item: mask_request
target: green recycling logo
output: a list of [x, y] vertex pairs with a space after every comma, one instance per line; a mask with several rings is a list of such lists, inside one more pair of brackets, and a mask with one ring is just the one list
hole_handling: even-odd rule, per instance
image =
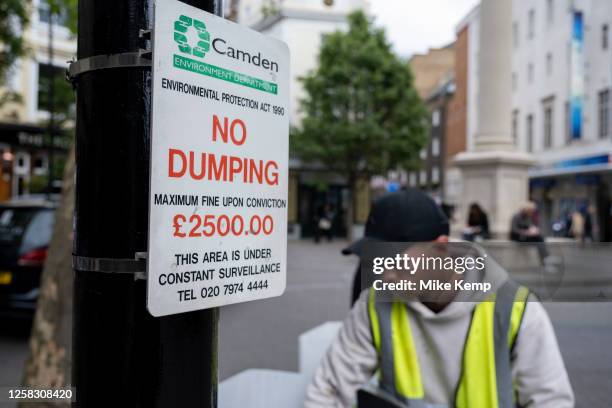
[[[202, 21], [194, 19], [184, 15], [181, 15], [174, 23], [174, 39], [177, 44], [180, 51], [203, 59], [210, 48], [210, 33], [206, 30], [206, 26]], [[189, 40], [186, 34], [192, 26], [196, 30], [198, 38], [197, 44], [194, 46], [189, 44]]]

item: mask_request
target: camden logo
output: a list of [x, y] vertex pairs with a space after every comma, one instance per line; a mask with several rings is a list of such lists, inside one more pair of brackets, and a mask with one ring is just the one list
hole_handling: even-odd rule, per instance
[[254, 53], [232, 47], [224, 38], [217, 38], [212, 40], [204, 22], [181, 14], [174, 22], [173, 38], [181, 54], [187, 55], [173, 54], [173, 66], [178, 69], [184, 70], [255, 89], [276, 95], [278, 91], [278, 84], [232, 70], [227, 68], [214, 65], [201, 61], [207, 53], [213, 51], [221, 56], [266, 69], [278, 73], [278, 63], [262, 56], [260, 52]]
[[[174, 23], [174, 39], [178, 46], [179, 50], [183, 53], [195, 56], [195, 57], [204, 58], [206, 53], [210, 51], [210, 34], [206, 29], [206, 25], [201, 21], [181, 14], [178, 19]], [[197, 34], [197, 43], [194, 45], [190, 43], [187, 34], [190, 29], [194, 30]]]

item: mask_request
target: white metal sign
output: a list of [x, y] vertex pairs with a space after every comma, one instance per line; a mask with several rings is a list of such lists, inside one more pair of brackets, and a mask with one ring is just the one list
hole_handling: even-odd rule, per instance
[[148, 283], [147, 307], [152, 315], [159, 316], [278, 296], [284, 292], [286, 281], [288, 154], [289, 51], [284, 43], [175, 0], [156, 0], [153, 39], [153, 87], [149, 242], [147, 275]]

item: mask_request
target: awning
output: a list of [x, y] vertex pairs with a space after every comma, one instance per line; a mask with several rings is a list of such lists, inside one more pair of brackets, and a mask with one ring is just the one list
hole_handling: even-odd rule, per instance
[[545, 165], [537, 166], [532, 167], [529, 171], [529, 177], [532, 179], [568, 175], [590, 173], [599, 173], [612, 171], [612, 153], [604, 153], [598, 155], [567, 159]]

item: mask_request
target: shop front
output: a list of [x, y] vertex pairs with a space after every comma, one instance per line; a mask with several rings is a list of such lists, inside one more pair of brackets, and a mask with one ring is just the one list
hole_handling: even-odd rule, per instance
[[47, 130], [40, 126], [8, 123], [0, 123], [0, 202], [23, 196], [47, 192], [48, 188], [49, 158], [52, 152], [54, 172], [53, 176], [54, 180], [60, 179], [63, 166], [70, 143], [69, 139], [58, 129], [52, 143]]
[[604, 242], [612, 241], [612, 153], [607, 153], [568, 160], [560, 161], [547, 166], [541, 166], [533, 169], [530, 173], [530, 193], [532, 200], [537, 202], [540, 226], [547, 235], [570, 236], [569, 230], [572, 214], [578, 211], [590, 222], [593, 240]]

